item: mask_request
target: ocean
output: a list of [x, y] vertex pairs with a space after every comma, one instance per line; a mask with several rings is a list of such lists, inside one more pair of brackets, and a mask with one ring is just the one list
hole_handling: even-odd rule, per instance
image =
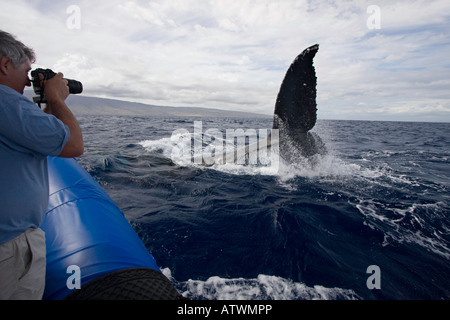
[[[223, 134], [225, 140], [227, 130], [269, 130], [273, 119], [203, 118], [167, 118], [120, 116], [79, 116], [79, 120], [84, 133], [85, 154], [77, 160], [98, 181], [120, 208], [164, 273], [184, 296], [191, 299], [301, 300], [320, 299], [338, 300], [407, 299], [450, 299], [450, 230], [449, 191], [450, 123], [431, 123], [319, 120], [314, 130], [326, 144], [328, 154], [291, 165], [281, 161], [275, 167], [259, 162], [230, 163], [205, 166], [187, 158], [177, 158], [175, 150], [195, 150], [195, 124], [201, 122], [200, 147], [204, 150], [219, 141], [217, 133]], [[215, 138], [206, 138], [208, 132], [216, 132]], [[184, 139], [180, 139], [180, 132], [184, 132]]]

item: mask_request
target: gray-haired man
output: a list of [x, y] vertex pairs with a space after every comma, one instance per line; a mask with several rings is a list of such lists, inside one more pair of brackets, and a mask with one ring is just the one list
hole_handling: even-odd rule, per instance
[[64, 101], [69, 94], [67, 82], [60, 73], [51, 79], [44, 82], [47, 104], [43, 111], [23, 95], [25, 86], [31, 86], [28, 74], [35, 59], [34, 52], [8, 33], [0, 30], [0, 299], [41, 299], [44, 291], [45, 279], [45, 234], [40, 228], [47, 207], [49, 193], [47, 163], [47, 156], [72, 157], [81, 155], [84, 150], [82, 134], [78, 122]]

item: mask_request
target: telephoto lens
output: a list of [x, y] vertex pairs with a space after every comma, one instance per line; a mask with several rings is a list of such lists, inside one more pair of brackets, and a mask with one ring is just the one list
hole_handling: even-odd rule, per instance
[[69, 93], [72, 94], [78, 94], [82, 93], [83, 89], [83, 87], [82, 83], [76, 80], [69, 79], [65, 79], [68, 81]]

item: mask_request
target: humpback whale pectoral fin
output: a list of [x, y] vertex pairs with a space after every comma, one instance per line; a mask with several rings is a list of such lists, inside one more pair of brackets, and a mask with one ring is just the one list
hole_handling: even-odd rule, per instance
[[[300, 149], [299, 152], [305, 156], [309, 156], [318, 153], [323, 154], [325, 151], [325, 145], [317, 134], [312, 135], [308, 132], [315, 126], [317, 118], [316, 91], [316, 85], [317, 81], [315, 71], [313, 64], [313, 59], [319, 48], [317, 44], [306, 49], [300, 54], [296, 58], [288, 69], [279, 91], [276, 102], [273, 123], [273, 129], [280, 129], [280, 144], [289, 145], [290, 147], [282, 148], [281, 153], [287, 159], [291, 158], [285, 152], [295, 152], [292, 148]], [[284, 143], [285, 140], [290, 142]]]
[[288, 127], [306, 132], [312, 129], [316, 122], [317, 116], [316, 93], [316, 82], [317, 82], [313, 60], [318, 49], [318, 45], [314, 45], [306, 49], [300, 54], [295, 59], [287, 71], [284, 79], [282, 83], [277, 97], [274, 114]]

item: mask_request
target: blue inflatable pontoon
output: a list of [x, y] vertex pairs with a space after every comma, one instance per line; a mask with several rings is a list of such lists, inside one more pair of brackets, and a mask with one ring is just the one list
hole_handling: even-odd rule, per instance
[[[75, 299], [176, 299], [180, 297], [167, 278], [163, 276], [153, 257], [147, 250], [121, 211], [94, 178], [81, 167], [75, 159], [66, 159], [49, 157], [48, 162], [50, 193], [48, 211], [42, 225], [46, 235], [47, 257], [46, 286], [43, 298], [48, 300]], [[81, 289], [73, 288], [71, 276], [78, 276], [81, 283]]]

